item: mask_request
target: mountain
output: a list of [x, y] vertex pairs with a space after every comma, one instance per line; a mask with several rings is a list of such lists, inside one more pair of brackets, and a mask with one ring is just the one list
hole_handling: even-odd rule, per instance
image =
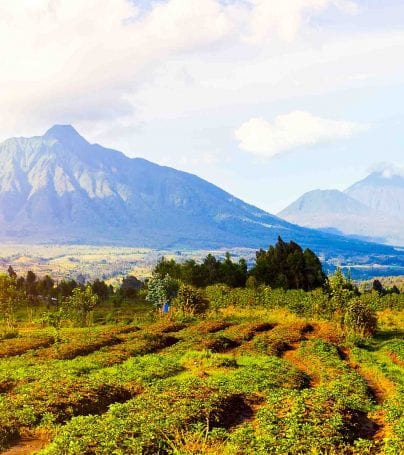
[[0, 145], [0, 239], [4, 241], [36, 243], [75, 243], [125, 245], [159, 248], [184, 248], [201, 249], [225, 247], [264, 247], [274, 243], [280, 234], [286, 241], [292, 239], [326, 257], [347, 257], [377, 255], [379, 264], [388, 263], [400, 253], [389, 247], [359, 241], [300, 227], [265, 212], [238, 199], [214, 185], [194, 175], [158, 165], [143, 159], [129, 158], [120, 152], [89, 143], [70, 125], [55, 125], [42, 136], [27, 138], [15, 138], [7, 140]]
[[119, 152], [89, 143], [70, 125], [56, 125], [40, 137], [9, 139], [0, 145], [0, 223], [3, 238], [26, 239], [34, 241], [111, 243], [139, 245], [156, 247], [181, 246], [214, 246], [251, 244], [264, 233], [274, 239], [273, 231], [288, 236], [295, 227], [239, 200], [215, 186], [193, 175], [170, 168], [160, 166], [139, 158], [131, 159]]
[[353, 185], [343, 192], [336, 190], [315, 190], [306, 193], [278, 214], [278, 216], [290, 222], [324, 231], [347, 235], [361, 239], [396, 245], [404, 245], [404, 231], [403, 227], [404, 215], [404, 179], [398, 175], [391, 175], [387, 176], [381, 172], [375, 172], [363, 180]]
[[344, 191], [346, 194], [369, 207], [398, 219], [404, 220], [404, 176], [387, 169], [387, 170], [372, 173], [364, 179], [356, 183]]

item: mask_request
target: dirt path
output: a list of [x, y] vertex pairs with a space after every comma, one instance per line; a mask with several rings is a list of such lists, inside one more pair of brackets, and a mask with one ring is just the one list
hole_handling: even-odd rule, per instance
[[[341, 353], [345, 356], [345, 360], [348, 366], [356, 371], [363, 378], [366, 383], [370, 393], [377, 405], [382, 405], [387, 398], [391, 396], [391, 392], [394, 388], [394, 384], [386, 378], [383, 379], [383, 382], [379, 381], [368, 371], [352, 359], [350, 350], [348, 348], [344, 348]], [[379, 408], [368, 413], [368, 417], [373, 421], [376, 426], [377, 430], [373, 436], [372, 439], [379, 444], [381, 444], [384, 438], [387, 437], [390, 432], [390, 427], [385, 418], [385, 411]]]
[[381, 404], [391, 395], [391, 391], [395, 388], [394, 384], [389, 380], [387, 378], [383, 378], [383, 382], [377, 380], [373, 375], [360, 365], [352, 359], [350, 350], [346, 348], [341, 350], [349, 367], [355, 370], [363, 378], [366, 383], [368, 387], [369, 391], [377, 404]]
[[34, 454], [38, 452], [45, 447], [47, 443], [40, 439], [30, 438], [26, 437], [21, 439], [17, 444], [3, 452], [1, 452], [1, 455], [29, 455]]

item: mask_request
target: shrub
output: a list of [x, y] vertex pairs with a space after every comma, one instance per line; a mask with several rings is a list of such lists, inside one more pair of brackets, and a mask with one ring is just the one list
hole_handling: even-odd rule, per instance
[[348, 331], [361, 336], [372, 336], [376, 332], [377, 326], [377, 318], [374, 311], [364, 302], [359, 298], [353, 298], [348, 304], [345, 312], [344, 319], [344, 324]]
[[182, 283], [180, 286], [176, 297], [173, 301], [173, 308], [177, 310], [184, 315], [192, 315], [201, 313], [205, 311], [207, 307], [207, 302], [204, 297], [204, 296], [200, 290], [192, 286]]

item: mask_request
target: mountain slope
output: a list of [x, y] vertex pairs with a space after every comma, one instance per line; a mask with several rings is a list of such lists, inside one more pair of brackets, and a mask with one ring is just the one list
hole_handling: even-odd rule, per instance
[[[173, 243], [236, 243], [242, 240], [244, 234], [251, 234], [260, 226], [268, 223], [282, 230], [290, 229], [287, 223], [246, 204], [196, 176], [165, 167], [159, 166], [142, 159], [130, 159], [121, 153], [88, 143], [71, 126], [54, 126], [43, 137], [11, 139], [0, 145], [0, 159], [4, 164], [0, 171], [0, 222], [7, 237], [28, 237], [34, 240], [105, 241], [137, 244], [151, 246], [161, 246]], [[231, 230], [233, 224], [237, 224], [237, 229]]]
[[296, 226], [245, 203], [197, 176], [154, 164], [143, 159], [131, 159], [119, 152], [89, 143], [70, 126], [56, 125], [40, 137], [9, 139], [0, 145], [0, 237], [4, 241], [108, 244], [171, 248], [262, 247], [275, 242], [279, 234], [286, 240], [292, 239], [324, 256], [380, 254], [380, 264], [399, 254], [391, 248], [348, 239]]
[[349, 195], [337, 190], [315, 190], [306, 193], [278, 214], [278, 216], [290, 222], [304, 226], [330, 232], [353, 236], [360, 238], [378, 242], [404, 245], [404, 230], [401, 223], [389, 215], [371, 208]]
[[404, 177], [391, 171], [374, 172], [361, 181], [357, 182], [346, 190], [344, 193], [361, 202], [371, 208], [387, 214], [395, 218], [404, 220]]

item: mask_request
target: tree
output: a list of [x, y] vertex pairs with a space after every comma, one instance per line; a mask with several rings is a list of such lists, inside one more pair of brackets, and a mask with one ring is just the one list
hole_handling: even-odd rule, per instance
[[386, 291], [383, 286], [379, 279], [375, 279], [373, 282], [372, 286], [372, 290], [376, 291], [380, 295], [385, 295], [386, 293]]
[[400, 294], [400, 291], [396, 285], [393, 285], [392, 288], [389, 289], [389, 293], [392, 294]]
[[43, 278], [38, 280], [37, 285], [37, 289], [38, 293], [44, 297], [46, 297], [45, 296], [49, 298], [54, 296], [55, 292], [55, 283], [53, 279], [48, 275], [45, 275]]
[[224, 283], [233, 287], [244, 287], [247, 276], [247, 265], [245, 259], [240, 259], [237, 263], [232, 261], [230, 253], [227, 252], [223, 261], [219, 260], [209, 253], [199, 265], [194, 259], [190, 259], [182, 263], [177, 263], [174, 259], [168, 260], [163, 257], [157, 264], [154, 269], [153, 273], [163, 279], [167, 275], [168, 275], [187, 284], [197, 287], [204, 287], [215, 284]]
[[65, 281], [67, 280], [62, 280], [58, 285], [56, 289], [57, 290], [57, 294], [62, 298], [64, 297], [68, 297], [72, 295], [73, 290], [79, 286], [77, 282], [75, 280], [71, 280]]
[[217, 282], [221, 282], [227, 285], [233, 287], [244, 287], [246, 282], [247, 276], [247, 266], [246, 262], [242, 257], [237, 264], [232, 261], [230, 253], [226, 252], [224, 261], [220, 263], [220, 278]]
[[9, 266], [7, 271], [9, 276], [13, 279], [17, 279], [17, 275], [12, 266], [11, 265]]
[[146, 298], [146, 300], [152, 304], [157, 308], [161, 308], [165, 303], [170, 303], [177, 293], [179, 285], [177, 280], [174, 279], [167, 275], [163, 278], [155, 274], [148, 282], [148, 292]]
[[72, 319], [80, 326], [89, 326], [91, 322], [91, 315], [99, 300], [97, 295], [93, 293], [91, 286], [87, 284], [87, 286], [83, 288], [77, 287], [72, 291], [72, 295], [66, 298], [65, 303], [66, 308], [67, 312], [71, 315]]
[[37, 296], [36, 282], [37, 278], [35, 273], [30, 270], [27, 273], [25, 281], [25, 289], [28, 296], [33, 299]]
[[54, 335], [56, 344], [58, 344], [61, 340], [61, 330], [63, 321], [67, 316], [63, 308], [59, 308], [53, 312], [48, 312], [43, 314], [42, 321], [52, 327], [54, 331]]
[[347, 304], [356, 294], [351, 288], [350, 284], [345, 277], [341, 269], [338, 266], [333, 275], [329, 276], [328, 281], [329, 290], [332, 303], [334, 307], [334, 311], [341, 312], [345, 311]]
[[201, 266], [202, 268], [204, 279], [204, 285], [205, 287], [214, 283], [220, 282], [221, 276], [221, 262], [215, 258], [212, 254], [208, 254], [203, 261]]
[[15, 279], [6, 274], [0, 274], [0, 315], [3, 319], [8, 329], [13, 328], [15, 323], [15, 312], [18, 306], [26, 301], [24, 293], [17, 288]]
[[181, 272], [181, 264], [178, 263], [173, 259], [168, 260], [163, 256], [158, 262], [153, 271], [153, 274], [157, 275], [163, 279], [168, 275], [173, 278], [178, 279], [182, 279]]
[[128, 276], [123, 279], [123, 280], [119, 291], [122, 296], [126, 298], [132, 298], [136, 296], [139, 290], [143, 287], [143, 283], [138, 279], [134, 276]]
[[110, 292], [108, 285], [103, 281], [96, 279], [91, 285], [92, 292], [96, 295], [98, 296], [99, 300], [104, 301], [108, 299]]
[[292, 241], [288, 242], [284, 242], [280, 236], [275, 246], [270, 246], [267, 251], [261, 249], [256, 252], [256, 261], [255, 265], [250, 272], [250, 276], [254, 276], [258, 283], [268, 285], [272, 288], [295, 289], [302, 289], [308, 291], [325, 285], [326, 277], [322, 269], [321, 263], [317, 256], [309, 249], [303, 250], [298, 244]]

